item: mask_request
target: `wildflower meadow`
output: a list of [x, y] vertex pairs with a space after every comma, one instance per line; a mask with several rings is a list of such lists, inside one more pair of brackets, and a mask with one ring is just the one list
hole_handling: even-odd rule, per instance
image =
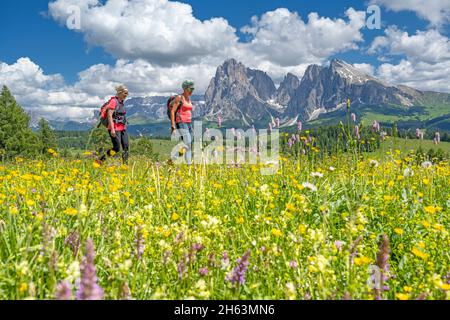
[[153, 162], [141, 157], [132, 157], [128, 166], [117, 163], [114, 158], [102, 167], [88, 157], [76, 160], [60, 158], [55, 151], [49, 150], [52, 156], [44, 160], [26, 160], [19, 158], [0, 166], [0, 298], [5, 299], [238, 299], [450, 299], [450, 253], [449, 249], [450, 166], [448, 161], [419, 161], [414, 154], [393, 149], [381, 158], [373, 159], [370, 154], [339, 154], [319, 159], [302, 155], [298, 157], [280, 156], [279, 168], [274, 175], [261, 175], [260, 170], [264, 165], [174, 165], [163, 162]]

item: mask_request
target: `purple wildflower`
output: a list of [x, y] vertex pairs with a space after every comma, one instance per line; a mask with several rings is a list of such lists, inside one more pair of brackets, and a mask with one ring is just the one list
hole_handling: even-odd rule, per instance
[[376, 265], [379, 269], [381, 273], [380, 275], [379, 284], [375, 286], [374, 291], [375, 296], [375, 300], [381, 300], [381, 291], [388, 291], [389, 287], [384, 284], [389, 279], [388, 275], [389, 271], [389, 266], [388, 262], [389, 256], [389, 239], [387, 235], [383, 235], [381, 244], [380, 245], [378, 255], [377, 253]]
[[80, 236], [78, 232], [74, 231], [72, 232], [71, 232], [65, 240], [65, 245], [69, 246], [72, 251], [74, 258], [77, 254], [80, 246]]
[[418, 128], [416, 128], [416, 138], [418, 138], [418, 140], [421, 136], [421, 130]]
[[186, 262], [185, 262], [187, 258], [185, 255], [185, 259], [182, 259], [177, 266], [177, 270], [179, 275], [179, 278], [182, 279], [186, 270]]
[[334, 242], [334, 244], [336, 248], [336, 249], [340, 251], [344, 243], [343, 241], [339, 240], [338, 240]]
[[343, 298], [343, 300], [352, 300], [352, 299], [349, 292], [345, 292]]
[[56, 294], [55, 293], [56, 299], [57, 300], [72, 300], [73, 298], [72, 292], [71, 285], [68, 281], [63, 281], [57, 285]]
[[232, 273], [227, 276], [226, 280], [232, 283], [233, 284], [237, 284], [241, 285], [245, 283], [245, 276], [249, 265], [249, 261], [251, 252], [250, 250], [246, 250], [248, 251], [242, 256], [243, 257], [236, 260], [238, 264], [235, 268]]
[[230, 263], [229, 256], [227, 251], [225, 251], [222, 256], [221, 263], [222, 261], [222, 265], [228, 265]]
[[137, 227], [136, 236], [136, 256], [139, 261], [141, 259], [144, 252], [144, 241], [142, 231], [142, 227], [140, 226]]
[[355, 113], [351, 113], [351, 120], [354, 122], [356, 122], [356, 114]]
[[291, 138], [290, 140], [289, 138], [288, 143], [289, 148], [292, 148], [294, 144], [294, 143]]
[[375, 120], [374, 119], [372, 126], [372, 131], [375, 132], [379, 132], [380, 130], [380, 126], [379, 122], [378, 122]]
[[215, 257], [215, 254], [214, 253], [210, 253], [208, 256], [208, 265], [212, 267], [216, 267], [217, 265]]
[[297, 125], [297, 129], [298, 131], [302, 131], [302, 122], [300, 121], [298, 121]]
[[435, 135], [436, 142], [439, 143], [441, 142], [440, 135], [440, 133], [438, 132], [436, 132]]
[[81, 275], [81, 279], [79, 287], [77, 293], [77, 300], [102, 300], [104, 295], [103, 289], [99, 286], [97, 282], [96, 269], [94, 264], [95, 252], [93, 243], [92, 239], [88, 239], [86, 245], [86, 254], [84, 258], [80, 267]]
[[202, 250], [203, 250], [204, 246], [205, 245], [197, 243], [193, 245], [192, 248], [194, 250], [198, 252]]
[[120, 299], [123, 300], [132, 300], [131, 292], [127, 282], [125, 282], [122, 286], [121, 288]]
[[358, 138], [356, 139], [360, 139], [360, 129], [358, 125], [356, 125], [355, 128], [355, 136]]
[[175, 243], [178, 244], [183, 241], [184, 233], [183, 231], [181, 232], [177, 235], [175, 239]]
[[298, 263], [295, 261], [290, 261], [289, 266], [293, 269], [297, 269], [298, 267]]
[[206, 268], [202, 268], [199, 270], [199, 274], [202, 276], [207, 276], [209, 272], [210, 271]]

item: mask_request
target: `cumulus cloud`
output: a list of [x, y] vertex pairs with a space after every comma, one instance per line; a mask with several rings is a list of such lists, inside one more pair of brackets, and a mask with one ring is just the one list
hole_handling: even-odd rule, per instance
[[376, 4], [382, 5], [388, 9], [396, 12], [401, 11], [411, 11], [415, 12], [418, 16], [424, 19], [429, 21], [432, 26], [441, 26], [450, 23], [450, 0], [372, 0], [371, 3]]
[[356, 63], [352, 65], [360, 71], [361, 71], [366, 74], [373, 76], [375, 72], [375, 69], [373, 65], [366, 63]]
[[59, 115], [70, 118], [83, 119], [88, 117], [80, 111], [86, 107], [91, 107], [99, 104], [102, 100], [97, 96], [88, 94], [73, 87], [65, 85], [63, 78], [60, 74], [50, 75], [46, 75], [40, 67], [28, 58], [20, 58], [15, 63], [10, 65], [0, 62], [0, 85], [4, 85], [8, 86], [20, 104], [29, 110], [34, 110], [41, 115], [49, 115], [51, 119]]
[[450, 61], [448, 61], [436, 64], [429, 64], [425, 62], [420, 62], [412, 63], [410, 60], [402, 59], [400, 63], [395, 65], [393, 64], [382, 64], [377, 71], [377, 75], [381, 78], [389, 82], [411, 86], [411, 87], [427, 91], [450, 92]]
[[421, 61], [433, 64], [446, 61], [450, 59], [450, 42], [448, 38], [439, 33], [439, 31], [432, 29], [425, 31], [417, 31], [415, 35], [410, 35], [406, 32], [399, 30], [395, 27], [388, 27], [385, 32], [385, 36], [375, 38], [369, 49], [369, 53], [373, 53], [393, 55], [406, 55], [410, 60], [417, 61]]
[[270, 61], [284, 67], [308, 63], [322, 62], [330, 56], [338, 52], [358, 48], [357, 43], [363, 41], [363, 37], [360, 31], [365, 26], [365, 12], [358, 12], [351, 8], [347, 10], [346, 14], [348, 21], [341, 19], [332, 19], [320, 16], [316, 13], [309, 13], [308, 22], [304, 22], [296, 12], [291, 12], [287, 9], [281, 8], [261, 15], [261, 19], [253, 16], [251, 25], [243, 27], [241, 31], [252, 36], [251, 41], [244, 47], [255, 54], [262, 60]]
[[201, 21], [193, 16], [192, 7], [187, 4], [165, 0], [108, 0], [103, 5], [100, 1], [92, 0], [57, 0], [49, 4], [49, 13], [56, 20], [65, 25], [71, 14], [69, 6], [79, 6], [81, 15], [79, 32], [83, 33], [88, 44], [103, 47], [117, 58], [124, 59], [144, 59], [155, 65], [191, 64], [199, 63], [206, 56], [213, 55], [232, 47], [238, 42], [236, 32], [224, 18], [217, 18]]
[[169, 67], [201, 65], [208, 69], [215, 68], [226, 59], [236, 58], [250, 67], [260, 68], [278, 80], [282, 79], [286, 72], [303, 72], [307, 64], [324, 62], [331, 54], [357, 48], [357, 43], [364, 39], [360, 31], [364, 26], [364, 12], [358, 12], [351, 8], [346, 13], [347, 20], [321, 17], [316, 13], [309, 13], [307, 23], [296, 13], [283, 8], [268, 12], [259, 17], [253, 17], [250, 25], [240, 29], [251, 38], [246, 42], [240, 42], [235, 30], [224, 18], [217, 18], [201, 21], [194, 16], [190, 5], [166, 0], [109, 0], [104, 3], [94, 0], [57, 0], [49, 4], [49, 15], [64, 25], [70, 14], [70, 6], [75, 5], [80, 8], [81, 18], [80, 29], [75, 31], [83, 33], [89, 45], [102, 47], [117, 58], [127, 60], [145, 60], [154, 66]]
[[431, 29], [426, 31], [417, 31], [415, 35], [410, 35], [406, 32], [399, 30], [395, 27], [390, 27], [385, 32], [385, 36], [375, 38], [369, 49], [369, 53], [382, 55], [380, 57], [393, 57], [398, 56], [402, 57], [401, 61], [397, 64], [387, 63], [381, 64], [377, 71], [378, 76], [389, 82], [406, 84], [416, 88], [426, 90], [450, 92], [450, 42], [448, 38], [435, 29]]

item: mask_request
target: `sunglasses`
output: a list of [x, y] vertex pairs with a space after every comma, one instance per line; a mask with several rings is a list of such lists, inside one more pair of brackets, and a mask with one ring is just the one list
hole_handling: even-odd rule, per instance
[[191, 92], [195, 90], [195, 88], [188, 88], [187, 90], [191, 91]]

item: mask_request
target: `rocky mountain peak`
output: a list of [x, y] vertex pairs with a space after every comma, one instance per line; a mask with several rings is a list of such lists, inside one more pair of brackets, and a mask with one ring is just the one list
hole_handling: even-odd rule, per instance
[[283, 81], [281, 83], [277, 91], [277, 95], [276, 100], [277, 103], [283, 106], [287, 106], [291, 99], [291, 98], [296, 90], [300, 84], [300, 82], [299, 78], [291, 73], [288, 73], [285, 77]]

